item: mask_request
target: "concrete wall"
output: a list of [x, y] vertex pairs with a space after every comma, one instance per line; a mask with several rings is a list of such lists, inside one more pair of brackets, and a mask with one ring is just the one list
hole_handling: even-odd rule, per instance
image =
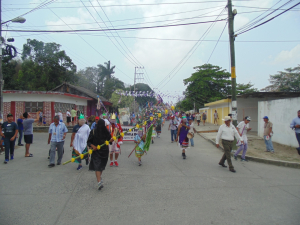
[[258, 124], [258, 135], [263, 138], [263, 128], [264, 122], [262, 118], [265, 116], [268, 116], [270, 121], [273, 123], [273, 127], [274, 135], [272, 138], [273, 141], [282, 144], [294, 147], [298, 147], [298, 143], [295, 136], [294, 132], [289, 126], [293, 118], [297, 117], [297, 111], [300, 110], [300, 97], [296, 98], [282, 99], [276, 100], [262, 101], [258, 102], [258, 119], [259, 117]]

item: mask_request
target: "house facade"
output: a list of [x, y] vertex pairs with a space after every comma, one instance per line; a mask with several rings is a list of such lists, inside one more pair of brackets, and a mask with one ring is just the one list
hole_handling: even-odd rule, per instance
[[[94, 93], [86, 89], [76, 86], [65, 83], [52, 90], [47, 92], [45, 91], [29, 91], [7, 90], [3, 90], [4, 121], [6, 121], [6, 115], [11, 112], [16, 120], [22, 114], [26, 111], [30, 114], [32, 118], [36, 118], [36, 112], [41, 108], [46, 118], [46, 124], [50, 124], [53, 120], [53, 118], [61, 109], [63, 116], [64, 122], [66, 122], [66, 113], [67, 109], [71, 110], [73, 108], [78, 111], [82, 112], [86, 117], [93, 115], [97, 115], [103, 111], [103, 106], [100, 110], [96, 110], [97, 104], [97, 94]], [[112, 105], [110, 102], [100, 96], [100, 97], [106, 108]]]

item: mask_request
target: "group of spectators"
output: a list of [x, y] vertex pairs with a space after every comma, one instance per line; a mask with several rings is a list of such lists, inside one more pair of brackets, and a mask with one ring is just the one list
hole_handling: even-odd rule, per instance
[[30, 144], [32, 144], [33, 136], [33, 123], [35, 122], [39, 122], [40, 124], [40, 116], [41, 111], [36, 112], [36, 119], [32, 119], [29, 113], [27, 112], [23, 113], [17, 121], [17, 124], [13, 121], [14, 119], [12, 114], [10, 112], [7, 116], [7, 121], [2, 124], [1, 125], [0, 130], [0, 134], [4, 143], [5, 149], [5, 158], [4, 162], [6, 165], [9, 161], [14, 159], [14, 154], [15, 142], [17, 138], [18, 137], [19, 137], [18, 144], [18, 146], [24, 146], [21, 142], [22, 141], [22, 137], [24, 134], [25, 150], [25, 157], [34, 157], [32, 156], [34, 155], [29, 152]]

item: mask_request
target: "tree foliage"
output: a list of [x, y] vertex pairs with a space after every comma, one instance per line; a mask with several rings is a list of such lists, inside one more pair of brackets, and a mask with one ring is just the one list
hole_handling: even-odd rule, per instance
[[285, 71], [280, 71], [276, 74], [274, 75], [270, 75], [270, 79], [269, 80], [271, 84], [263, 89], [261, 90], [264, 91], [284, 92], [300, 92], [300, 63], [297, 67], [291, 68], [286, 68]]
[[22, 60], [23, 60], [21, 73], [18, 74], [18, 79], [24, 79], [30, 81], [25, 84], [20, 87], [26, 90], [35, 90], [46, 91], [50, 90], [59, 85], [63, 82], [69, 82], [75, 79], [76, 65], [72, 61], [70, 57], [62, 50], [60, 50], [61, 45], [54, 43], [45, 43], [41, 41], [34, 40], [28, 39], [26, 44], [23, 45]]
[[[203, 107], [205, 103], [211, 102], [227, 98], [228, 95], [231, 95], [231, 79], [230, 81], [231, 74], [225, 70], [218, 66], [209, 64], [203, 64], [205, 65], [194, 67], [196, 71], [188, 78], [184, 80], [183, 79], [184, 83], [187, 87], [184, 93], [186, 97], [175, 105], [181, 108], [179, 109], [184, 111], [194, 109], [194, 103], [196, 109]], [[246, 84], [237, 84], [236, 89], [238, 95], [258, 91], [258, 89], [254, 88], [252, 83]]]

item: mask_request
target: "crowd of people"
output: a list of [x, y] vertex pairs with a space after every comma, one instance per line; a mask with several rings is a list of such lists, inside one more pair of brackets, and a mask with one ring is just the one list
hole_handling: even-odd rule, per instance
[[[89, 126], [83, 114], [78, 115], [78, 111], [73, 109], [66, 112], [67, 124], [74, 124], [71, 138], [70, 147], [72, 147], [72, 157], [78, 165], [77, 170], [81, 170], [83, 166], [82, 161], [84, 159], [90, 170], [95, 171], [97, 181], [99, 190], [103, 188], [103, 183], [102, 174], [110, 158], [110, 166], [119, 167], [118, 158], [120, 153], [124, 135], [122, 127], [133, 123], [137, 130], [137, 134], [134, 138], [135, 147], [133, 151], [138, 160], [138, 166], [142, 165], [141, 159], [145, 152], [149, 150], [150, 142], [154, 145], [154, 139], [160, 135], [163, 126], [165, 122], [169, 117], [169, 124], [168, 129], [171, 135], [171, 143], [175, 142], [180, 146], [182, 158], [186, 159], [186, 150], [189, 146], [194, 147], [195, 123], [199, 125], [202, 116], [202, 121], [206, 121], [206, 113], [200, 114], [191, 114], [172, 110], [168, 113], [163, 111], [163, 107], [145, 109], [142, 113], [129, 116], [125, 114], [121, 114], [120, 116], [116, 113], [107, 114], [103, 113], [100, 117], [96, 116], [94, 122]], [[16, 140], [18, 136], [18, 146], [23, 146], [22, 141], [22, 136], [24, 136], [25, 148], [25, 157], [34, 157], [30, 150], [30, 146], [33, 141], [33, 123], [37, 122], [39, 124], [43, 115], [39, 110], [36, 114], [35, 119], [31, 118], [30, 113], [26, 112], [19, 116], [16, 123], [11, 112], [7, 116], [7, 121], [2, 124], [0, 129], [0, 133], [2, 137], [1, 144], [1, 150], [3, 151], [2, 143], [4, 143], [5, 149], [5, 164], [14, 159], [14, 149]], [[216, 138], [216, 147], [218, 148], [221, 140], [224, 149], [224, 153], [218, 164], [226, 169], [225, 161], [227, 160], [229, 171], [236, 172], [232, 163], [231, 158], [232, 149], [235, 138], [238, 149], [233, 156], [235, 160], [241, 152], [241, 161], [247, 161], [246, 154], [248, 147], [248, 143], [247, 132], [251, 131], [250, 124], [251, 119], [248, 115], [235, 127], [232, 123], [232, 115], [230, 113], [222, 119], [225, 122], [219, 128]], [[68, 129], [62, 119], [61, 110], [53, 119], [49, 127], [48, 145], [50, 145], [49, 156], [49, 168], [62, 164], [62, 160], [64, 152], [64, 144]], [[266, 146], [266, 152], [275, 153], [272, 142], [273, 125], [267, 116], [263, 117], [264, 123], [264, 139]], [[296, 138], [299, 144], [297, 151], [300, 156], [300, 109], [296, 118], [291, 122], [290, 127], [295, 130]], [[214, 124], [220, 118], [215, 110], [214, 119]], [[89, 149], [94, 150], [89, 153]], [[56, 151], [58, 156], [56, 161]], [[77, 156], [85, 156], [80, 158]]]

